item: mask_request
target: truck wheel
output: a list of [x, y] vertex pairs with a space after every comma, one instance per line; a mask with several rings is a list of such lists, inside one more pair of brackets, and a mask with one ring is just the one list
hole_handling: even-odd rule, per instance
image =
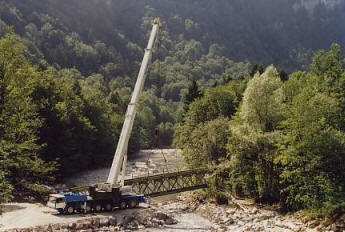
[[95, 211], [97, 212], [101, 212], [102, 208], [101, 205], [97, 204], [95, 207]]
[[87, 214], [91, 212], [91, 207], [88, 205], [87, 205], [84, 210], [84, 213]]
[[111, 204], [106, 204], [105, 209], [107, 211], [112, 211], [112, 207], [113, 208]]
[[129, 202], [129, 208], [136, 208], [139, 204], [137, 201], [133, 200]]
[[126, 202], [121, 202], [120, 205], [120, 209], [125, 209], [127, 206]]
[[74, 212], [74, 208], [71, 206], [70, 206], [66, 209], [66, 213], [69, 214], [73, 214]]

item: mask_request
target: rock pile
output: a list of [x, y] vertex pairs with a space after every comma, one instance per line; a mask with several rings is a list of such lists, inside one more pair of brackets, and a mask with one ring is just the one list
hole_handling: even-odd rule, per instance
[[345, 216], [341, 219], [339, 219], [327, 225], [319, 221], [312, 221], [305, 223], [299, 220], [294, 216], [283, 215], [271, 210], [261, 209], [254, 206], [253, 207], [249, 207], [245, 210], [230, 206], [217, 206], [210, 203], [206, 203], [197, 208], [196, 212], [210, 219], [216, 226], [216, 231], [221, 231], [243, 232], [248, 231], [263, 232], [273, 232], [277, 231], [282, 232], [345, 232]]
[[241, 232], [250, 231], [261, 232], [277, 232], [275, 231], [284, 232], [345, 232], [345, 215], [334, 220], [322, 221], [317, 220], [311, 221], [305, 221], [296, 215], [283, 215], [274, 210], [260, 207], [252, 203], [244, 201], [237, 201], [229, 202], [229, 205], [220, 206], [206, 201], [199, 203], [203, 200], [186, 194], [179, 198], [186, 203], [186, 209], [201, 215], [214, 223], [215, 231], [220, 232], [224, 231]]
[[274, 211], [272, 211], [254, 208], [247, 211], [244, 211], [234, 207], [222, 206], [216, 206], [212, 204], [204, 204], [197, 209], [197, 212], [211, 219], [218, 227], [218, 231], [261, 231], [269, 232], [270, 231], [293, 232], [302, 231], [303, 223], [291, 219], [285, 218]]
[[96, 217], [79, 220], [75, 222], [66, 224], [52, 224], [43, 226], [39, 226], [31, 228], [18, 229], [8, 230], [5, 232], [108, 232], [128, 230], [135, 230], [149, 228], [157, 228], [161, 227], [165, 225], [170, 225], [178, 223], [173, 217], [164, 213], [160, 212], [156, 212], [151, 209], [147, 210], [143, 210], [129, 215], [123, 215], [117, 218], [116, 216], [102, 217]]
[[[51, 224], [43, 226], [39, 226], [31, 228], [17, 229], [8, 230], [5, 232], [58, 232], [81, 231], [89, 232], [94, 231], [118, 231], [117, 224], [117, 219], [114, 217], [106, 217], [98, 218], [100, 217], [96, 217], [94, 218], [90, 218], [76, 221], [76, 222], [71, 223]], [[111, 230], [108, 228], [112, 228]]]
[[148, 210], [150, 211], [146, 211], [146, 213], [138, 212], [128, 216], [124, 216], [121, 222], [119, 222], [119, 226], [124, 229], [127, 230], [135, 230], [147, 228], [156, 228], [161, 227], [165, 225], [170, 225], [177, 224], [177, 221], [172, 217], [171, 216], [161, 212], [154, 212], [154, 210]]

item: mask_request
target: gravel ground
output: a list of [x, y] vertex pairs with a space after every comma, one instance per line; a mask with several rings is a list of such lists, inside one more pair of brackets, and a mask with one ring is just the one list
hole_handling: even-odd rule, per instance
[[[68, 223], [76, 221], [86, 217], [83, 215], [78, 215], [64, 216], [58, 215], [56, 211], [52, 209], [48, 208], [43, 205], [39, 204], [19, 203], [8, 204], [4, 205], [5, 212], [0, 218], [0, 230], [4, 230], [16, 228], [26, 228], [41, 225], [53, 224], [62, 223]], [[101, 214], [97, 216], [102, 216]]]

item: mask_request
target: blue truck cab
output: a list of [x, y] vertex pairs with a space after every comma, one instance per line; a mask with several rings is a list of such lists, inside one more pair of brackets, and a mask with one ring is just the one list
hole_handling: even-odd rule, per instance
[[56, 209], [59, 213], [64, 214], [71, 214], [78, 211], [83, 211], [83, 210], [87, 204], [87, 202], [92, 201], [92, 198], [86, 194], [78, 193], [61, 193], [57, 194], [51, 194], [48, 201], [47, 205], [48, 207]]
[[130, 193], [122, 193], [119, 189], [115, 188], [110, 192], [101, 191], [97, 191], [94, 187], [90, 187], [89, 192], [85, 193], [73, 193], [71, 192], [55, 194], [51, 194], [47, 203], [48, 207], [55, 209], [61, 214], [88, 213], [94, 212], [111, 211], [116, 208], [124, 209], [129, 208], [134, 208], [138, 207], [140, 203], [148, 203], [148, 199], [142, 195], [138, 195]]

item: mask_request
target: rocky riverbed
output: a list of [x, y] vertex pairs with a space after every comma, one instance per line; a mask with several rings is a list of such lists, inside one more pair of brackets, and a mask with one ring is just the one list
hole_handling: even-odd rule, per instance
[[[186, 213], [188, 212], [208, 220], [210, 222], [208, 230], [201, 230], [204, 231], [211, 231], [224, 232], [228, 231], [235, 232], [320, 232], [341, 232], [345, 231], [345, 215], [333, 221], [329, 220], [322, 221], [316, 220], [307, 220], [297, 214], [291, 215], [293, 214], [284, 215], [271, 208], [265, 207], [261, 207], [248, 200], [238, 200], [234, 199], [227, 205], [217, 205], [212, 202], [206, 201], [195, 200], [194, 194], [184, 194], [179, 196], [178, 200], [173, 202], [163, 203], [160, 208], [167, 212], [172, 213], [172, 215], [179, 215], [181, 212]], [[197, 220], [193, 223], [198, 224]]]
[[[114, 231], [165, 232], [176, 232], [189, 231], [204, 232], [208, 231], [215, 232], [223, 232], [227, 231], [236, 232], [300, 232], [304, 231], [309, 232], [325, 231], [336, 232], [345, 231], [345, 217], [339, 219], [331, 224], [325, 225], [317, 221], [304, 222], [291, 215], [283, 215], [273, 210], [262, 208], [244, 201], [242, 201], [223, 206], [216, 205], [210, 202], [203, 202], [197, 201], [193, 195], [188, 194], [184, 194], [171, 199], [157, 199], [153, 201], [150, 207], [144, 206], [138, 209], [133, 210], [117, 211], [111, 213], [96, 215], [82, 215], [60, 216], [48, 211], [46, 207], [41, 206], [37, 208], [27, 206], [27, 210], [25, 214], [17, 208], [12, 213], [12, 222], [9, 213], [5, 213], [2, 218], [1, 224], [3, 224], [2, 231], [17, 232], [73, 231], [84, 232], [110, 232]], [[32, 226], [28, 226], [31, 222]]]

